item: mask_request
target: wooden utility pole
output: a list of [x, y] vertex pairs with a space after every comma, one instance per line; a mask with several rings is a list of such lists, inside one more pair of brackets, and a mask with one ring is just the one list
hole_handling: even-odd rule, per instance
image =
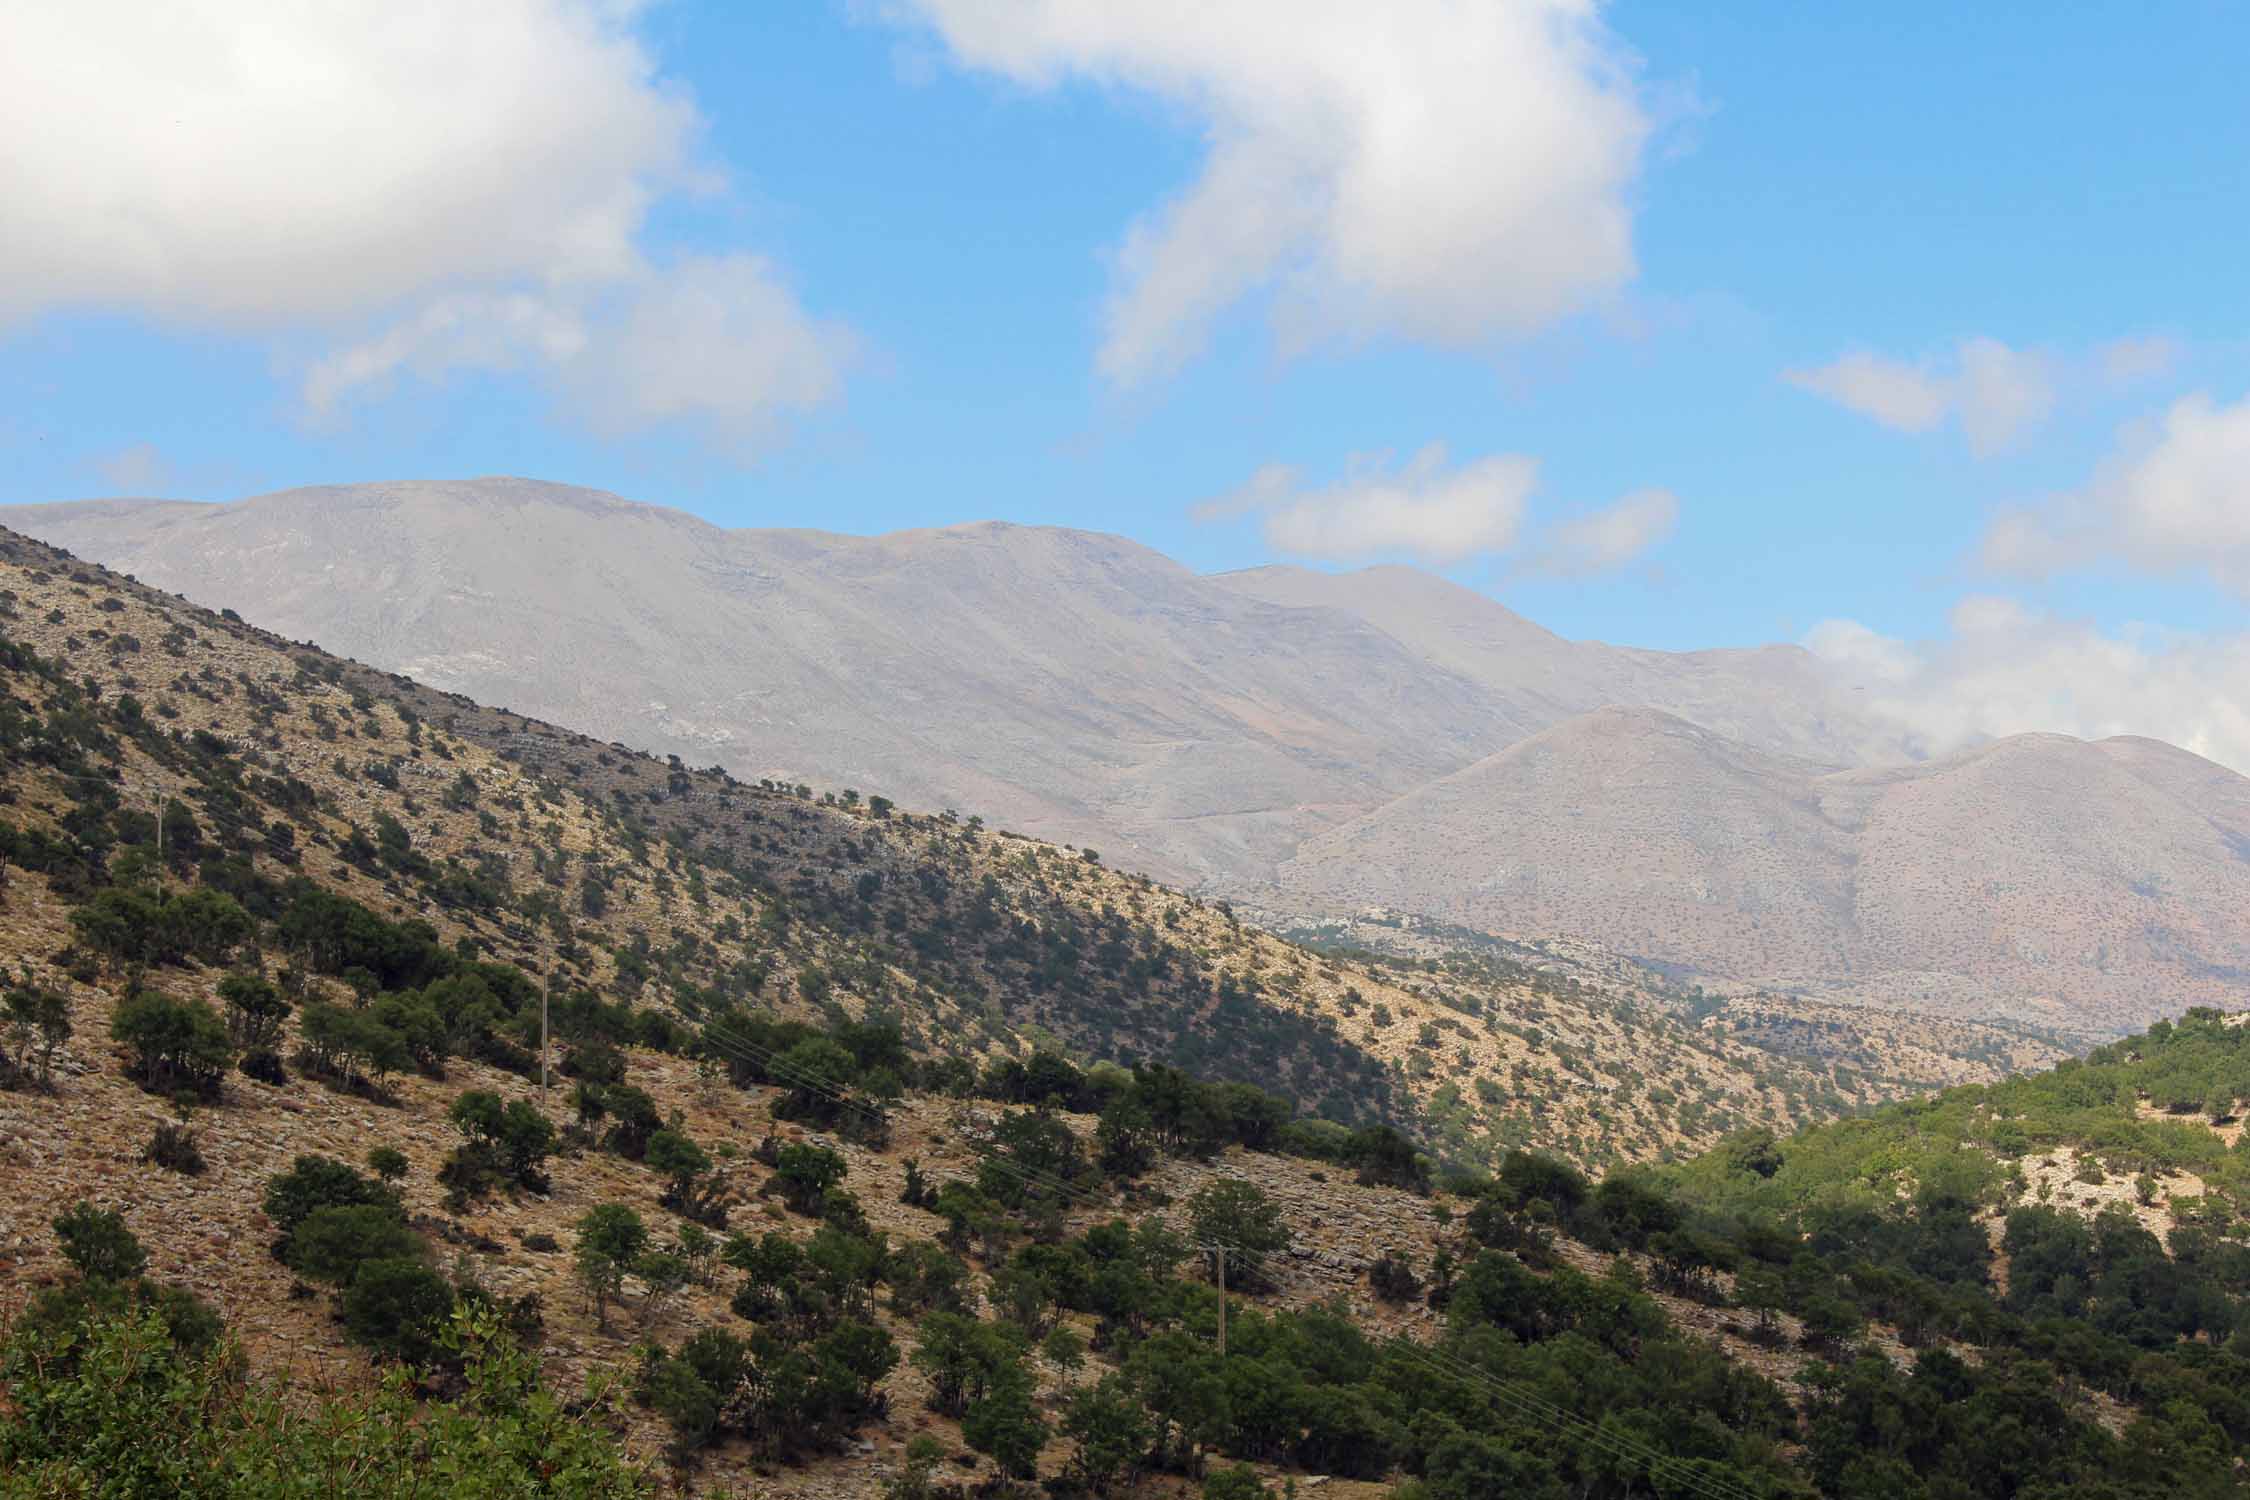
[[540, 1056], [541, 1078], [541, 1105], [543, 1112], [549, 1108], [548, 1088], [549, 1044], [548, 1019], [548, 989], [541, 988], [541, 1049]]
[[1227, 1302], [1224, 1272], [1225, 1250], [1223, 1245], [1216, 1248], [1217, 1285], [1219, 1297], [1217, 1351], [1222, 1360], [1226, 1353]]

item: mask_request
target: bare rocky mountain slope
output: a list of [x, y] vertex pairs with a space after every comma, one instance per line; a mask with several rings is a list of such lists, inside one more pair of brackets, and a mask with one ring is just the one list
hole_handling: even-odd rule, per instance
[[1565, 642], [1466, 591], [1399, 569], [1330, 581], [1284, 569], [1206, 578], [1122, 537], [990, 523], [865, 538], [795, 530], [722, 530], [685, 514], [582, 489], [515, 479], [337, 486], [291, 491], [220, 506], [126, 500], [0, 509], [0, 521], [215, 608], [232, 607], [283, 632], [459, 692], [742, 775], [871, 787], [910, 805], [958, 808], [1035, 836], [1096, 845], [1115, 861], [1175, 881], [1259, 877], [1308, 835], [1357, 816], [1561, 719], [1607, 703], [1653, 704], [1786, 751], [1860, 765], [1882, 738], [1828, 702], [1805, 654], [1792, 648], [1672, 656]]
[[2250, 781], [2156, 741], [2021, 735], [1919, 766], [1849, 772], [1755, 751], [1657, 711], [1611, 709], [1578, 718], [1523, 741], [1306, 845], [1282, 868], [1282, 902], [1300, 908], [1388, 901], [1475, 927], [1533, 934], [1563, 931], [1678, 969], [1943, 1013], [2001, 1015], [2045, 1025], [2124, 1028], [2199, 1003], [2236, 1002], [2249, 981]]
[[1516, 936], [1583, 938], [1729, 993], [1783, 992], [2097, 1035], [2205, 1000], [2232, 1001], [2250, 976], [2249, 781], [2166, 745], [2027, 737], [1924, 763], [1906, 738], [1858, 716], [1812, 657], [1792, 647], [1668, 654], [1561, 640], [1477, 593], [1406, 568], [1331, 575], [1279, 567], [1206, 577], [1115, 536], [987, 523], [867, 538], [803, 531], [734, 531], [602, 493], [514, 478], [301, 489], [220, 506], [112, 500], [0, 510], [0, 519], [171, 589], [439, 686], [746, 776], [856, 788], [1102, 852], [1111, 864], [1283, 913], [1333, 915], [1376, 904]]

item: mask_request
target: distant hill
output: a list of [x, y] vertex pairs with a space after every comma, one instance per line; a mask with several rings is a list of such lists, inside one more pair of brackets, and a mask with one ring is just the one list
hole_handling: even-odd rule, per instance
[[1749, 748], [1655, 710], [1610, 709], [1570, 719], [1306, 844], [1281, 870], [1279, 900], [1302, 909], [1386, 901], [1472, 926], [1521, 933], [1569, 932], [1676, 969], [1952, 1013], [1997, 1014], [2048, 1025], [2132, 1026], [2190, 1005], [2239, 997], [2250, 982], [2250, 781], [2156, 741], [2024, 735], [1909, 768], [1843, 771]]

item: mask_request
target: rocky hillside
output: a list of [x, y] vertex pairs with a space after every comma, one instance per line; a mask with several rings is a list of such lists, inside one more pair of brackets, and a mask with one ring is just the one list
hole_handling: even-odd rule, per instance
[[[2236, 1325], [2250, 1323], [2232, 1238], [2238, 1175], [2200, 1146], [2199, 1242], [2173, 1259], [2109, 1220], [2081, 1248], [2033, 1184], [2138, 1170], [2173, 1126], [2119, 1134], [2141, 1112], [2229, 1115], [2244, 1086], [2230, 1028], [2200, 1015], [2025, 1094], [1949, 1096], [1934, 1143], [1914, 1105], [1805, 1137], [1768, 1127], [1880, 1094], [1881, 1078], [1802, 1043], [1755, 1045], [1603, 975], [1456, 949], [1431, 959], [1304, 949], [1074, 851], [843, 792], [737, 784], [367, 670], [0, 534], [0, 1316], [0, 1491], [236, 1496], [320, 1482], [388, 1496], [479, 1480], [497, 1493], [647, 1494], [662, 1484], [787, 1496], [1204, 1494], [1246, 1500], [1286, 1483], [1343, 1496], [1861, 1496], [2239, 1494]], [[1992, 1250], [1997, 1169], [1955, 1180], [1942, 1163], [1973, 1137], [1979, 1152], [2039, 1155]], [[1716, 1143], [1667, 1180], [1623, 1170], [1594, 1183], [1565, 1161], [1680, 1153]], [[2149, 1190], [2180, 1220], [2189, 1188], [2175, 1173]]]
[[[1786, 1126], [1896, 1097], [1916, 1084], [1717, 1036], [1627, 992], [1592, 993], [1527, 974], [1402, 975], [1387, 967], [1318, 956], [1238, 921], [1227, 909], [1110, 869], [1096, 851], [1048, 846], [954, 816], [909, 813], [855, 791], [740, 784], [713, 770], [676, 765], [334, 658], [12, 538], [5, 562], [9, 633], [80, 689], [114, 759], [60, 776], [17, 762], [15, 823], [64, 832], [78, 819], [122, 842], [155, 803], [177, 800], [202, 828], [196, 855], [239, 859], [269, 878], [303, 876], [559, 986], [691, 1020], [715, 1005], [753, 1002], [797, 1014], [897, 1014], [913, 1039], [973, 1058], [1046, 1040], [1088, 1058], [1161, 1061], [1282, 1091], [1308, 1111], [1347, 1121], [1390, 1119], [1429, 1130], [1463, 1160], [1485, 1160], [1536, 1135], [1588, 1165], [1691, 1149], [1745, 1123]], [[88, 892], [23, 887], [58, 914]], [[37, 701], [37, 676], [18, 669], [24, 701]]]

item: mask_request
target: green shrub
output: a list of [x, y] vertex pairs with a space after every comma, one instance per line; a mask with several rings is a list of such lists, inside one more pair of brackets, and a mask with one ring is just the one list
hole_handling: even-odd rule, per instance
[[416, 1258], [367, 1259], [358, 1264], [340, 1302], [341, 1322], [354, 1343], [417, 1368], [435, 1363], [442, 1353], [440, 1338], [456, 1304], [453, 1286]]
[[373, 1260], [418, 1260], [425, 1253], [422, 1241], [387, 1206], [361, 1204], [318, 1208], [306, 1217], [293, 1231], [286, 1263], [302, 1277], [340, 1287], [352, 1285], [360, 1265]]
[[127, 1281], [139, 1276], [146, 1267], [147, 1255], [119, 1212], [99, 1209], [82, 1199], [52, 1222], [64, 1259], [86, 1279], [101, 1281]]
[[183, 1121], [161, 1123], [156, 1126], [149, 1143], [144, 1149], [142, 1160], [168, 1170], [187, 1175], [200, 1175], [207, 1167], [200, 1150], [197, 1133]]

